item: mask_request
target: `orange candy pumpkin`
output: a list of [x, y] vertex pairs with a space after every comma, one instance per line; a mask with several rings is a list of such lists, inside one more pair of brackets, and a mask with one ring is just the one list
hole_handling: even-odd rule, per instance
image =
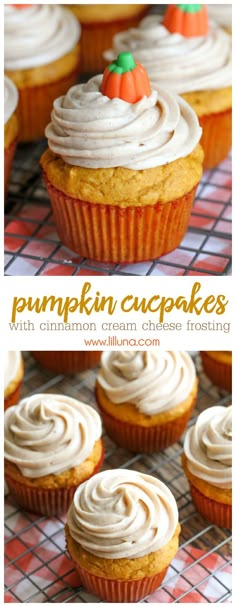
[[200, 4], [170, 4], [167, 9], [163, 20], [163, 24], [170, 33], [178, 33], [185, 37], [206, 36], [209, 30], [208, 15], [206, 5]]
[[16, 9], [20, 9], [27, 8], [33, 5], [31, 4], [12, 4], [10, 5], [16, 8]]
[[102, 82], [101, 89], [102, 94], [112, 99], [115, 98], [119, 98], [130, 103], [135, 103], [140, 100], [145, 96], [150, 96], [151, 92], [150, 82], [146, 71], [140, 63], [134, 61], [132, 54], [128, 52], [123, 52], [118, 55], [116, 60], [105, 69]]

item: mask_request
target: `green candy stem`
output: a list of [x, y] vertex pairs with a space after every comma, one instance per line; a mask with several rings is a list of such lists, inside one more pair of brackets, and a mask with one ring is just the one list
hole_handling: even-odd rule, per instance
[[201, 4], [179, 4], [177, 5], [183, 12], [188, 13], [196, 13], [201, 11], [203, 5]]
[[127, 72], [131, 71], [136, 68], [136, 64], [132, 55], [130, 52], [123, 52], [118, 55], [118, 56], [116, 60], [108, 66], [109, 71], [119, 74], [123, 74]]

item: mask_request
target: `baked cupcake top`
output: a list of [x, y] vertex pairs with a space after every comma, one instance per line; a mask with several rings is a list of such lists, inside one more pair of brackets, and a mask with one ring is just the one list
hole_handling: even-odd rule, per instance
[[17, 89], [15, 85], [8, 77], [4, 76], [4, 125], [8, 121], [14, 112], [17, 106], [18, 102], [18, 93]]
[[232, 487], [232, 407], [215, 406], [203, 411], [198, 418], [195, 425], [188, 430], [184, 442], [184, 452], [187, 459], [187, 467], [192, 474], [214, 486], [227, 489]]
[[81, 28], [75, 16], [69, 11], [58, 5], [49, 4], [38, 4], [36, 5], [30, 5], [20, 10], [12, 5], [5, 5], [4, 24], [4, 65], [6, 70], [13, 70], [33, 68], [48, 64], [62, 57], [73, 49], [79, 40]]
[[21, 352], [17, 351], [9, 351], [5, 353], [4, 364], [5, 362], [4, 369], [4, 391], [8, 387], [11, 382], [15, 379], [19, 370], [21, 363]]
[[50, 474], [59, 474], [66, 470], [80, 465], [90, 454], [95, 443], [101, 437], [101, 421], [97, 412], [90, 406], [65, 395], [45, 394], [37, 394], [22, 400], [17, 406], [9, 407], [4, 414], [5, 442], [5, 458], [17, 466], [23, 476], [31, 478], [38, 478]]
[[187, 352], [157, 351], [144, 351], [111, 352], [102, 352], [101, 365], [97, 380], [109, 399], [115, 404], [128, 403], [134, 404], [138, 410], [147, 415], [152, 415], [169, 410], [183, 402], [189, 395], [194, 386], [196, 375], [194, 364]]
[[[195, 113], [184, 100], [160, 88], [152, 91], [147, 85], [148, 76], [142, 66], [135, 61], [130, 53], [120, 54], [115, 62], [105, 70], [104, 75], [95, 76], [85, 84], [80, 84], [71, 88], [66, 95], [54, 100], [51, 122], [47, 127], [45, 132], [49, 147], [55, 153], [62, 157], [65, 162], [71, 165], [95, 169], [101, 168], [120, 167], [138, 170], [157, 167], [189, 155], [199, 142], [202, 132]], [[123, 89], [140, 91], [141, 70], [145, 73], [144, 93], [137, 94], [137, 101], [126, 101]], [[128, 73], [132, 75], [128, 87], [124, 86]], [[127, 60], [130, 61], [131, 68], [127, 70]], [[114, 86], [111, 93], [111, 80]], [[118, 92], [114, 97], [114, 88]]]
[[232, 27], [232, 4], [208, 4], [208, 11], [210, 18], [217, 22], [220, 26], [225, 27], [231, 29]]
[[115, 35], [113, 39], [113, 48], [104, 53], [105, 58], [110, 62], [120, 52], [128, 51], [132, 52], [137, 60], [141, 62], [148, 72], [153, 88], [161, 87], [179, 94], [190, 92], [223, 88], [232, 85], [232, 68], [231, 37], [222, 29], [215, 24], [210, 29], [206, 36], [187, 37], [177, 33], [172, 33], [162, 24], [163, 16], [152, 15], [143, 19], [137, 28], [133, 28]]
[[118, 470], [107, 470], [95, 475], [76, 490], [67, 518], [70, 533], [73, 539], [92, 554], [106, 559], [137, 558], [158, 550], [167, 544], [174, 534], [178, 523], [178, 512], [175, 498], [166, 485], [155, 477], [130, 470], [116, 469]]

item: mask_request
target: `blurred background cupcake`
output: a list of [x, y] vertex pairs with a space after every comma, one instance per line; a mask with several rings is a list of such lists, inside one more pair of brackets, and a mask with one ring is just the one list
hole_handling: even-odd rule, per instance
[[4, 362], [4, 410], [11, 406], [17, 404], [19, 400], [20, 392], [21, 387], [24, 374], [24, 366], [22, 357], [21, 352], [17, 351], [9, 351], [5, 353]]
[[226, 390], [230, 392], [232, 391], [232, 351], [200, 351], [204, 371], [213, 383], [221, 388]]
[[6, 195], [8, 184], [8, 182], [14, 155], [17, 144], [18, 134], [18, 123], [16, 114], [16, 110], [18, 103], [18, 93], [16, 88], [14, 84], [10, 79], [5, 76], [4, 79], [4, 190]]
[[66, 5], [77, 17], [82, 27], [81, 40], [81, 66], [84, 73], [98, 73], [104, 69], [106, 63], [103, 57], [103, 51], [110, 46], [113, 36], [118, 32], [137, 25], [149, 9], [149, 5], [145, 4], [86, 4], [72, 5]]
[[232, 32], [232, 4], [228, 4], [226, 3], [224, 4], [208, 4], [207, 6], [210, 19], [214, 20], [229, 33], [231, 34]]
[[189, 482], [192, 498], [197, 510], [207, 519], [212, 523], [222, 527], [231, 528], [232, 524], [232, 407], [215, 406], [203, 411], [199, 416], [194, 426], [188, 430], [184, 442], [183, 467]]
[[4, 421], [4, 437], [5, 479], [12, 494], [17, 502], [24, 508], [43, 515], [53, 516], [67, 511], [70, 505], [75, 489], [93, 474], [99, 470], [103, 461], [104, 451], [101, 435], [102, 431], [100, 418], [98, 414], [92, 407], [66, 395], [48, 394], [36, 394], [20, 401], [18, 405], [11, 407], [5, 412]]
[[204, 168], [210, 169], [226, 158], [231, 148], [232, 140], [232, 68], [231, 37], [214, 22], [209, 23], [207, 13], [206, 5], [183, 5], [169, 5], [164, 16], [153, 15], [145, 18], [138, 27], [116, 35], [113, 40], [113, 47], [103, 54], [107, 61], [113, 60], [119, 52], [128, 51], [134, 53], [135, 58], [143, 64], [149, 75], [153, 88], [161, 87], [181, 95], [191, 106], [197, 114], [203, 130], [201, 141], [205, 156], [204, 161]]
[[77, 20], [70, 12], [58, 5], [5, 5], [4, 24], [4, 66], [6, 75], [13, 80], [19, 92], [19, 105], [18, 109], [19, 127], [19, 140], [25, 142], [44, 137], [44, 130], [50, 118], [53, 100], [67, 91], [77, 80], [79, 69], [79, 49], [80, 27]]
[[101, 359], [101, 368], [97, 376], [96, 395], [99, 408], [107, 432], [117, 444], [136, 452], [156, 452], [166, 448], [179, 440], [185, 429], [196, 401], [198, 385], [194, 364], [187, 352], [150, 351], [146, 352], [118, 352], [103, 352]]
[[101, 355], [101, 352], [97, 351], [31, 351], [31, 354], [36, 361], [43, 367], [57, 373], [73, 374], [84, 371], [91, 368], [96, 367], [99, 363]]

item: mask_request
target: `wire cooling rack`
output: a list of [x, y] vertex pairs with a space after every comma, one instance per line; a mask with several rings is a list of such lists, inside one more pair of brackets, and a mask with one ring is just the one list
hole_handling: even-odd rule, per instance
[[[118, 447], [104, 434], [104, 440], [106, 452], [103, 469], [122, 467], [156, 475], [169, 486], [176, 498], [180, 515], [181, 531], [179, 550], [169, 569], [163, 584], [154, 594], [142, 601], [148, 603], [231, 603], [231, 536], [230, 532], [211, 525], [197, 513], [191, 500], [188, 484], [181, 467], [182, 440], [159, 454], [149, 455], [134, 454]], [[19, 509], [9, 495], [5, 505], [5, 564], [5, 602], [39, 603], [43, 602], [64, 603], [86, 603], [101, 602], [98, 598], [91, 596], [79, 583], [71, 562], [65, 551], [64, 532], [65, 516], [51, 519], [37, 516]], [[55, 375], [41, 369], [27, 352], [25, 356], [25, 365], [26, 369], [21, 396], [40, 391], [64, 393], [95, 406], [94, 388], [96, 371], [90, 371], [72, 376]], [[195, 413], [189, 424], [194, 423], [197, 414], [206, 408], [216, 404], [229, 405], [232, 396], [215, 388], [203, 373], [199, 356], [195, 359], [199, 380], [199, 392]]]

